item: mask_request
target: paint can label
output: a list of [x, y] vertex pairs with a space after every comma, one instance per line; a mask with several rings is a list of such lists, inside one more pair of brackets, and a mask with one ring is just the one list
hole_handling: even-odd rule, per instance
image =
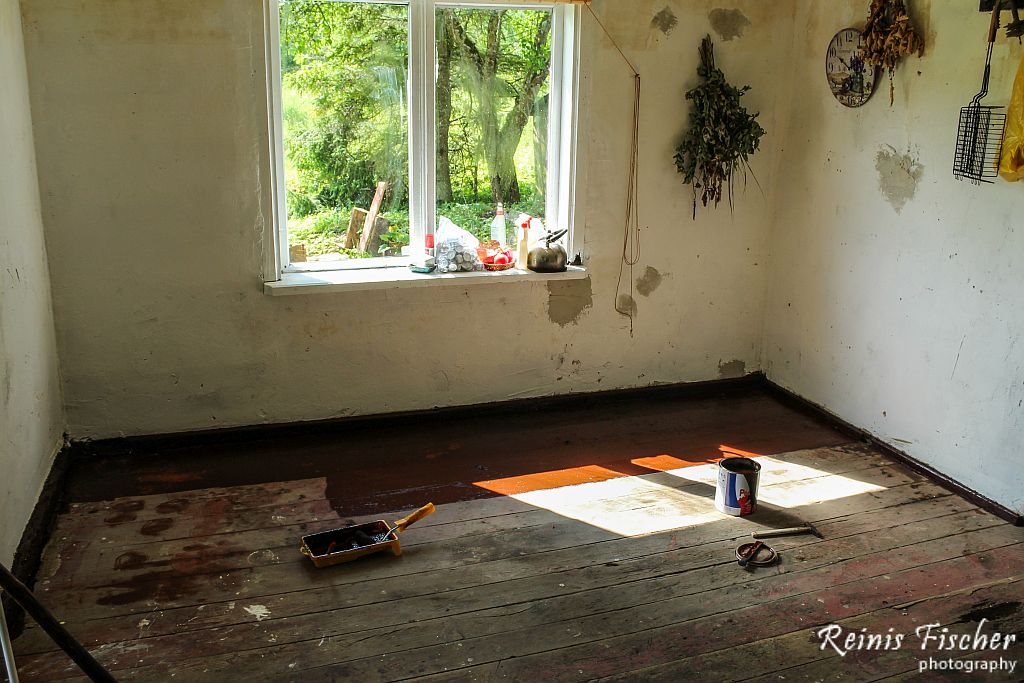
[[744, 516], [752, 514], [756, 509], [756, 496], [760, 465], [747, 458], [727, 458], [719, 463], [718, 474], [718, 485], [716, 490], [715, 505], [720, 512], [735, 516]]

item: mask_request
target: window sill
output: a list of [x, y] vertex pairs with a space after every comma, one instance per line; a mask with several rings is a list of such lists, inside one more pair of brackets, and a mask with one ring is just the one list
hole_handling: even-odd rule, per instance
[[273, 296], [281, 296], [381, 289], [395, 289], [458, 285], [471, 286], [490, 283], [535, 282], [554, 280], [574, 280], [588, 278], [588, 273], [583, 267], [569, 266], [567, 271], [558, 273], [538, 273], [516, 269], [498, 272], [485, 271], [464, 273], [426, 274], [415, 273], [406, 268], [388, 268], [353, 270], [340, 270], [323, 272], [283, 273], [281, 280], [264, 283], [264, 293]]

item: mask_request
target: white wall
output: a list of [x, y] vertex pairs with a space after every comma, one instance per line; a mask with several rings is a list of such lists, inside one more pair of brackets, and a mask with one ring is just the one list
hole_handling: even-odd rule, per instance
[[[845, 109], [822, 87], [824, 50], [834, 32], [847, 25], [862, 25], [866, 2], [846, 0], [834, 3], [803, 3], [795, 25], [798, 49], [789, 76], [793, 99], [777, 183], [777, 211], [772, 238], [772, 265], [766, 314], [764, 358], [769, 377], [970, 487], [1020, 512], [1024, 512], [1024, 480], [1020, 454], [1024, 441], [1024, 255], [1024, 184], [971, 185], [952, 179], [951, 170], [958, 112], [980, 88], [988, 20], [973, 3], [956, 0], [913, 0], [912, 11], [928, 40], [925, 58], [911, 58], [897, 71], [894, 106], [888, 107], [888, 79], [882, 76], [876, 96], [858, 111]], [[990, 104], [1006, 104], [1023, 48], [1001, 37], [995, 48]]]
[[[595, 8], [646, 77], [641, 158], [643, 257], [634, 277], [656, 269], [662, 284], [639, 302], [634, 337], [612, 306], [621, 247], [632, 96], [632, 76], [590, 17], [584, 18], [584, 85], [581, 153], [586, 179], [577, 217], [585, 227], [590, 281], [558, 286], [535, 283], [270, 298], [261, 292], [259, 221], [269, 214], [260, 0], [106, 0], [22, 0], [34, 108], [38, 157], [66, 403], [72, 437], [98, 437], [301, 420], [733, 376], [759, 368], [770, 201], [753, 186], [739, 199], [734, 217], [724, 205], [690, 220], [690, 192], [675, 171], [671, 156], [686, 123], [685, 89], [696, 82], [697, 44], [709, 29], [713, 1], [647, 0], [595, 2]], [[792, 18], [755, 0], [732, 3], [750, 19], [743, 36], [717, 42], [719, 61], [733, 80], [756, 86], [747, 98], [769, 132], [753, 165], [763, 186], [770, 184], [779, 139], [773, 82], [788, 69]]]
[[62, 438], [63, 420], [46, 257], [40, 211], [21, 24], [17, 0], [0, 0], [0, 147], [3, 151], [0, 157], [0, 562], [9, 565]]

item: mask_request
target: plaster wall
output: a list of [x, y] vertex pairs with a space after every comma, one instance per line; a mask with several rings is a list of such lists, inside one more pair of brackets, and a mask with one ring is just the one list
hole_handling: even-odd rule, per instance
[[[970, 487], [1019, 512], [1024, 512], [1024, 479], [1020, 468], [1024, 431], [1024, 272], [1020, 263], [1024, 248], [1021, 214], [1024, 184], [971, 185], [951, 176], [958, 112], [980, 88], [988, 21], [974, 3], [945, 0], [913, 0], [912, 12], [928, 43], [924, 58], [909, 58], [896, 72], [893, 107], [889, 107], [888, 78], [882, 75], [874, 99], [855, 111], [841, 107], [821, 85], [825, 49], [833, 33], [846, 25], [863, 25], [865, 5], [861, 0], [803, 4], [795, 25], [797, 47], [790, 74], [794, 95], [788, 123], [779, 133], [786, 140], [776, 184], [776, 211], [771, 241], [771, 269], [765, 317], [764, 359], [767, 376]], [[1001, 36], [994, 49], [990, 104], [1006, 104], [1023, 48]]]
[[750, 0], [731, 3], [724, 16], [715, 2], [671, 0], [596, 1], [593, 8], [645, 77], [640, 158], [642, 258], [622, 288], [633, 286], [637, 308], [634, 329], [613, 308], [622, 244], [633, 86], [631, 74], [591, 17], [584, 15], [577, 225], [584, 229], [589, 280], [569, 283], [518, 283], [271, 298], [262, 293], [262, 226], [270, 215], [262, 15], [260, 0], [22, 0], [42, 197], [70, 433], [77, 438], [180, 431], [267, 422], [284, 422], [734, 376], [760, 368], [770, 194], [750, 184], [731, 215], [726, 205], [691, 216], [691, 196], [671, 160], [688, 115], [683, 91], [695, 84], [698, 40], [715, 30], [719, 63], [734, 81], [756, 86], [745, 98], [768, 131], [753, 169], [766, 189], [777, 166], [779, 89], [766, 86], [790, 69], [793, 12]]
[[64, 428], [49, 283], [38, 192], [27, 79], [18, 0], [0, 0], [0, 147], [3, 151], [0, 161], [0, 562], [9, 566], [61, 440]]

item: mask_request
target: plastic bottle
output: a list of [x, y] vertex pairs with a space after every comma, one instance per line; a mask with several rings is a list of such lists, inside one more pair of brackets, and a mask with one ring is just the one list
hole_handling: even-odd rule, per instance
[[498, 242], [503, 249], [506, 245], [506, 219], [502, 203], [500, 201], [497, 205], [496, 215], [491, 224], [490, 229], [490, 239]]

